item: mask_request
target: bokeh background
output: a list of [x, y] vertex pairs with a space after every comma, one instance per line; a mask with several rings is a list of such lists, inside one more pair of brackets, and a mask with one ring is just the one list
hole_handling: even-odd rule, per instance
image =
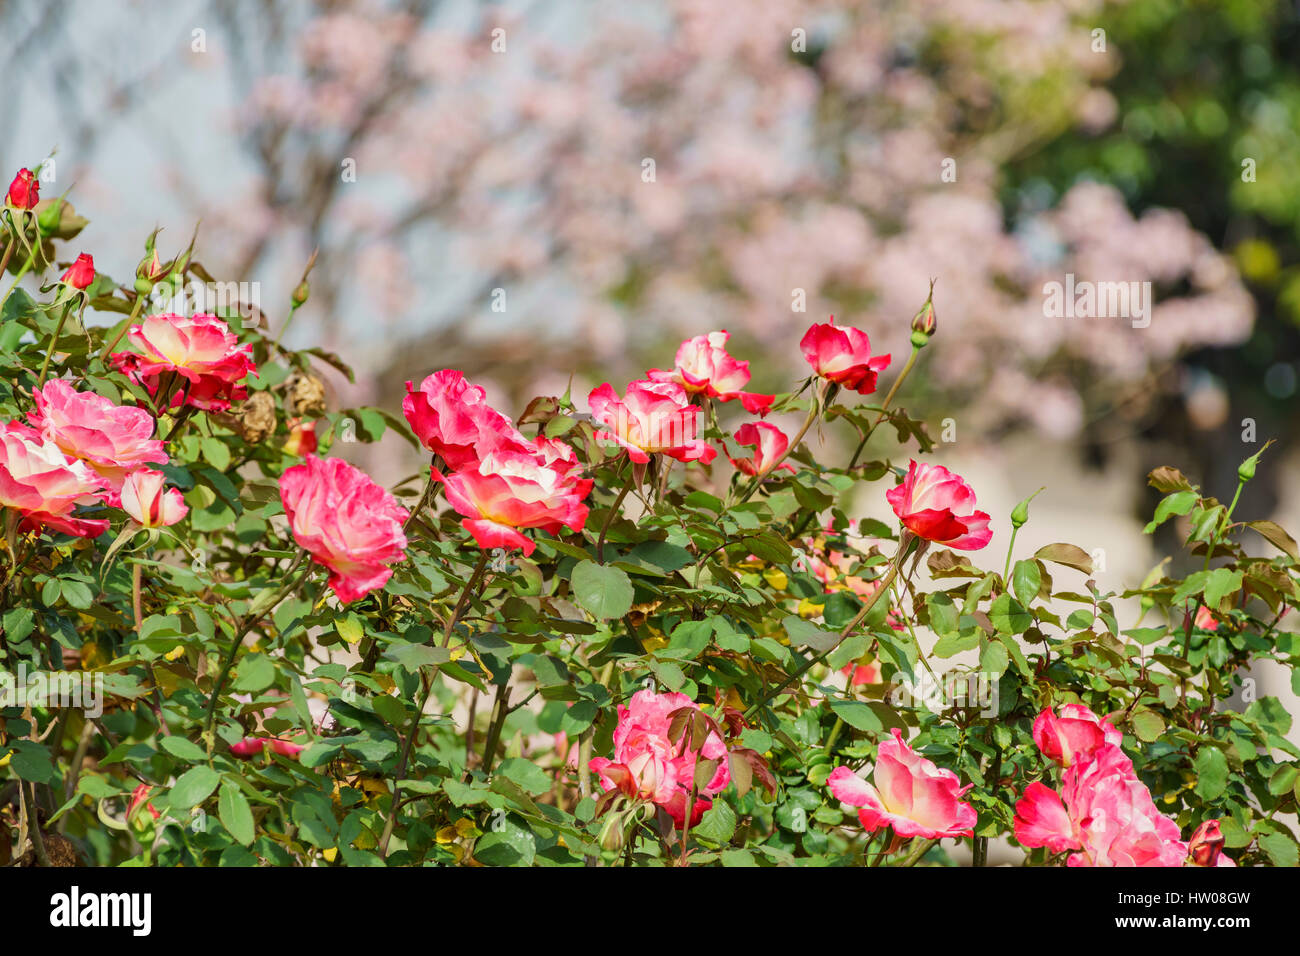
[[[1238, 512], [1300, 530], [1297, 376], [1300, 363], [1300, 17], [1296, 4], [1263, 0], [915, 0], [821, 3], [792, 0], [648, 0], [479, 3], [468, 0], [132, 3], [125, 0], [0, 0], [0, 169], [36, 164], [54, 150], [52, 196], [75, 183], [77, 209], [93, 221], [78, 240], [108, 275], [130, 278], [150, 230], [159, 225], [164, 259], [182, 248], [201, 219], [197, 257], [218, 278], [255, 282], [274, 328], [312, 250], [320, 250], [309, 299], [288, 335], [296, 345], [320, 344], [353, 362], [358, 381], [331, 380], [337, 403], [399, 407], [404, 382], [445, 366], [461, 368], [516, 414], [532, 394], [623, 382], [669, 363], [680, 338], [725, 327], [734, 352], [753, 361], [755, 390], [783, 391], [804, 366], [795, 343], [808, 324], [831, 315], [869, 331], [877, 351], [907, 354], [908, 322], [934, 276], [939, 331], [898, 400], [938, 435], [946, 418], [954, 428], [935, 454], [970, 477], [1003, 536], [1013, 502], [1044, 484], [1022, 538], [1027, 547], [1064, 539], [1103, 553], [1102, 588], [1137, 582], [1176, 541], [1140, 534], [1155, 500], [1143, 477], [1155, 465], [1172, 463], [1215, 494], [1231, 494], [1238, 462], [1277, 438]], [[1069, 273], [1090, 281], [1151, 281], [1157, 303], [1147, 329], [1119, 319], [1048, 319], [1042, 286]], [[413, 471], [400, 442], [384, 442], [362, 463], [388, 481]]]

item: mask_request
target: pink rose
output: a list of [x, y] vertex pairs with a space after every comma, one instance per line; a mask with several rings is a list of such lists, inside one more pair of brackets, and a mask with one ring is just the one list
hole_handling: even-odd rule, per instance
[[867, 664], [856, 664], [852, 662], [841, 668], [841, 673], [850, 677], [850, 686], [855, 686], [880, 683], [882, 679], [882, 669], [879, 661], [873, 661]]
[[[789, 444], [788, 437], [776, 426], [765, 422], [745, 423], [737, 429], [734, 435], [735, 441], [740, 445], [754, 448], [755, 452], [752, 456], [741, 458], [728, 458], [741, 473], [752, 476], [767, 472], [773, 463], [784, 456]], [[790, 464], [780, 464], [777, 469], [786, 469], [792, 473], [796, 470]]]
[[144, 804], [147, 811], [155, 819], [161, 818], [161, 813], [147, 800], [153, 788], [148, 783], [141, 783], [133, 790], [127, 813], [128, 819], [134, 817], [138, 807]]
[[251, 344], [240, 345], [226, 323], [212, 314], [199, 314], [189, 318], [173, 314], [150, 315], [129, 329], [128, 339], [140, 351], [115, 353], [110, 358], [117, 369], [145, 387], [151, 396], [156, 396], [160, 388], [168, 393], [164, 396], [170, 408], [186, 404], [202, 410], [219, 411], [228, 409], [231, 403], [247, 398], [247, 387], [240, 382], [249, 374], [256, 376]]
[[725, 349], [730, 334], [723, 330], [693, 337], [682, 342], [675, 356], [675, 368], [667, 371], [655, 369], [647, 372], [648, 379], [657, 382], [670, 382], [682, 385], [688, 394], [700, 393], [724, 401], [740, 399], [746, 411], [764, 416], [770, 409], [775, 396], [746, 392], [741, 389], [750, 381], [749, 362], [735, 359]]
[[955, 773], [941, 768], [915, 752], [903, 741], [901, 731], [895, 727], [892, 739], [881, 742], [873, 772], [874, 786], [856, 775], [848, 767], [837, 767], [826, 780], [832, 794], [843, 803], [859, 808], [859, 819], [868, 832], [891, 825], [898, 836], [933, 838], [972, 836], [977, 817], [975, 808], [960, 799], [970, 787], [962, 788]]
[[1208, 607], [1201, 605], [1198, 609], [1194, 619], [1194, 628], [1212, 632], [1218, 631], [1218, 621]]
[[188, 511], [179, 489], [165, 489], [165, 475], [157, 471], [142, 469], [129, 474], [123, 484], [120, 497], [122, 509], [143, 527], [148, 528], [173, 525], [182, 519]]
[[40, 182], [28, 168], [21, 168], [11, 183], [6, 196], [7, 203], [13, 207], [23, 210], [28, 210], [33, 208], [39, 200]]
[[238, 759], [245, 760], [261, 754], [265, 748], [265, 742], [262, 738], [247, 737], [231, 745], [230, 750], [231, 754]]
[[919, 537], [959, 550], [975, 550], [985, 547], [992, 537], [987, 513], [975, 510], [976, 499], [973, 490], [961, 477], [950, 472], [942, 466], [918, 463], [912, 460], [903, 482], [886, 492], [886, 498], [905, 527]]
[[799, 343], [805, 358], [817, 375], [829, 381], [865, 395], [876, 390], [878, 372], [888, 367], [891, 355], [872, 356], [868, 334], [856, 328], [836, 325], [832, 323], [812, 325]]
[[698, 752], [683, 746], [683, 740], [673, 741], [669, 734], [674, 714], [683, 709], [698, 711], [698, 706], [686, 695], [678, 693], [657, 694], [650, 690], [642, 690], [633, 695], [627, 706], [618, 707], [618, 721], [613, 734], [614, 758], [593, 758], [588, 766], [598, 774], [602, 790], [620, 790], [630, 798], [654, 803], [664, 808], [674, 820], [679, 829], [684, 826], [698, 758], [717, 761], [717, 768], [707, 783], [697, 789], [697, 799], [690, 813], [692, 827], [712, 804], [708, 798], [720, 793], [731, 782], [726, 744], [716, 732], [710, 731]]
[[528, 450], [528, 441], [507, 418], [488, 404], [484, 390], [467, 382], [461, 372], [449, 369], [436, 372], [425, 378], [417, 391], [410, 381], [406, 383], [408, 393], [403, 401], [404, 415], [424, 447], [440, 457], [453, 470], [476, 467], [478, 462], [490, 452], [503, 449]]
[[433, 468], [432, 478], [443, 483], [448, 501], [465, 519], [461, 522], [481, 548], [521, 549], [526, 557], [533, 552], [536, 543], [520, 533], [522, 529], [539, 528], [556, 535], [564, 527], [578, 532], [585, 524], [589, 509], [583, 502], [593, 486], [592, 480], [577, 477], [577, 461], [571, 449], [561, 452], [557, 446], [563, 444], [542, 440], [529, 451], [502, 450], [491, 452], [475, 466], [445, 475]]
[[1075, 849], [1066, 862], [1070, 866], [1182, 866], [1189, 847], [1181, 841], [1177, 823], [1157, 811], [1148, 789], [1135, 775], [1131, 761], [1118, 746], [1107, 744], [1064, 770], [1059, 794], [1041, 783], [1031, 784], [1017, 805], [1014, 828], [1017, 841], [1027, 847], [1046, 846], [1052, 853]]
[[127, 473], [153, 464], [165, 464], [169, 460], [163, 442], [152, 438], [156, 425], [154, 418], [146, 410], [133, 406], [120, 406], [93, 392], [77, 390], [66, 381], [53, 380], [34, 390], [35, 410], [27, 416], [31, 425], [68, 455], [84, 462], [102, 478], [111, 494], [107, 496], [110, 504], [115, 504]]
[[94, 281], [95, 273], [92, 255], [82, 253], [64, 273], [60, 281], [79, 290], [84, 290]]
[[682, 385], [670, 382], [635, 381], [628, 385], [625, 398], [620, 399], [609, 383], [603, 384], [589, 394], [589, 405], [593, 418], [608, 429], [596, 432], [596, 438], [614, 441], [626, 448], [632, 462], [643, 464], [650, 460], [650, 455], [658, 453], [683, 461], [711, 462], [718, 452], [696, 436], [699, 408], [690, 404]]
[[280, 478], [281, 499], [295, 540], [319, 563], [330, 570], [329, 583], [341, 602], [349, 603], [383, 586], [392, 574], [390, 564], [402, 561], [407, 541], [402, 529], [408, 515], [387, 490], [374, 483], [365, 473], [339, 458], [322, 459], [310, 454], [305, 463], [287, 469]]
[[46, 525], [74, 536], [95, 537], [108, 528], [109, 520], [75, 519], [73, 512], [77, 505], [99, 502], [104, 480], [84, 463], [68, 456], [54, 443], [35, 430], [19, 422], [8, 422], [0, 427], [0, 506], [11, 508], [23, 515], [30, 526]]
[[1090, 759], [1095, 751], [1106, 745], [1119, 746], [1122, 741], [1122, 733], [1108, 721], [1104, 721], [1084, 705], [1068, 704], [1061, 707], [1059, 718], [1049, 707], [1039, 714], [1033, 725], [1033, 739], [1043, 754], [1063, 767], [1068, 768], [1078, 761]]

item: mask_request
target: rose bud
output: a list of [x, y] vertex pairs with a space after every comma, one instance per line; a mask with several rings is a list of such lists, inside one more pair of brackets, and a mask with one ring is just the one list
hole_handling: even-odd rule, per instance
[[247, 737], [230, 746], [231, 755], [239, 759], [249, 759], [262, 753], [266, 743], [262, 738]]
[[165, 475], [161, 472], [142, 468], [128, 475], [124, 481], [121, 492], [121, 508], [144, 528], [152, 528], [177, 524], [189, 511], [178, 488], [165, 489]]
[[39, 193], [40, 183], [28, 168], [21, 168], [9, 186], [6, 203], [15, 208], [25, 210], [33, 208], [39, 200]]
[[284, 452], [292, 456], [303, 457], [316, 451], [318, 445], [314, 421], [295, 421], [290, 423], [290, 432], [283, 448]]
[[1189, 860], [1194, 866], [1206, 867], [1229, 866], [1233, 864], [1221, 855], [1225, 841], [1218, 819], [1210, 819], [1202, 823], [1193, 834], [1189, 842]]
[[267, 741], [270, 745], [273, 752], [281, 756], [297, 759], [306, 746], [277, 738], [272, 738]]
[[932, 279], [929, 296], [921, 308], [914, 316], [911, 323], [912, 335], [911, 342], [917, 348], [923, 347], [936, 330], [936, 319], [934, 307], [932, 301], [934, 283]]
[[79, 290], [84, 290], [95, 280], [95, 270], [92, 256], [83, 252], [77, 259], [65, 272], [60, 280], [63, 284], [71, 286]]

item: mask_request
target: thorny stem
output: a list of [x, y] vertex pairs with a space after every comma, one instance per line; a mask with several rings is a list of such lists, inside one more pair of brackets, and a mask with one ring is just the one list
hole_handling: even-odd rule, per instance
[[858, 460], [875, 430], [885, 418], [889, 407], [902, 384], [912, 369], [920, 351], [919, 347], [913, 345], [911, 353], [904, 367], [893, 383], [882, 404], [879, 415], [861, 440], [846, 469], [850, 471], [856, 466]]
[[898, 551], [887, 573], [871, 598], [858, 613], [842, 630], [834, 644], [826, 650], [812, 657], [774, 689], [768, 692], [745, 712], [744, 717], [747, 721], [764, 705], [778, 695], [786, 688], [797, 681], [814, 666], [820, 663], [856, 629], [880, 600], [888, 595], [910, 544], [913, 539], [909, 533], [905, 533], [899, 544]]

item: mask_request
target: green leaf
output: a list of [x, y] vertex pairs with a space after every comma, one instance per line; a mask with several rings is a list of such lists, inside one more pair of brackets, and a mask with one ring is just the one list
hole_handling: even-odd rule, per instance
[[206, 756], [203, 750], [195, 743], [185, 738], [173, 735], [161, 737], [160, 745], [163, 750], [179, 759], [189, 762], [196, 762], [204, 760]]
[[1204, 597], [1206, 605], [1213, 609], [1219, 606], [1223, 598], [1240, 590], [1242, 585], [1243, 575], [1242, 571], [1225, 568], [1218, 568], [1211, 572], [1206, 581], [1204, 589]]
[[245, 656], [237, 665], [237, 676], [232, 685], [233, 691], [245, 693], [257, 693], [271, 686], [275, 682], [276, 668], [272, 659], [263, 654], [252, 653]]
[[795, 615], [787, 615], [782, 621], [791, 645], [796, 647], [809, 646], [819, 653], [829, 651], [839, 641], [839, 633], [823, 629]]
[[1037, 561], [1031, 560], [1021, 560], [1016, 562], [1012, 574], [1012, 589], [1020, 604], [1026, 607], [1030, 606], [1037, 597], [1042, 583], [1041, 573]]
[[1162, 717], [1154, 711], [1147, 709], [1139, 709], [1134, 711], [1130, 719], [1135, 735], [1141, 740], [1148, 743], [1156, 742], [1165, 732], [1166, 726]]
[[1197, 775], [1195, 791], [1202, 800], [1215, 800], [1227, 789], [1229, 767], [1225, 754], [1215, 746], [1203, 746], [1196, 755], [1193, 765]]
[[1284, 867], [1296, 867], [1300, 860], [1300, 853], [1294, 840], [1284, 834], [1275, 831], [1259, 837], [1259, 845], [1269, 856], [1275, 866]]
[[501, 763], [496, 772], [519, 786], [531, 795], [535, 796], [550, 790], [554, 781], [549, 774], [532, 761], [521, 758], [508, 758]]
[[980, 670], [994, 677], [1000, 677], [1006, 670], [1009, 663], [1009, 656], [1006, 647], [999, 641], [994, 640], [985, 645], [980, 654]]
[[725, 801], [717, 800], [702, 816], [699, 823], [691, 829], [691, 835], [706, 842], [716, 845], [727, 844], [735, 833], [738, 820], [735, 812]]
[[251, 843], [255, 835], [254, 819], [248, 801], [237, 786], [228, 781], [222, 781], [218, 803], [218, 813], [220, 820], [232, 837], [245, 846]]
[[1186, 515], [1198, 501], [1198, 495], [1192, 491], [1179, 491], [1169, 495], [1160, 501], [1155, 511], [1153, 520], [1145, 526], [1144, 533], [1150, 534], [1170, 517], [1174, 515]]
[[9, 766], [18, 777], [33, 783], [50, 783], [58, 778], [48, 750], [45, 746], [28, 741], [16, 741], [13, 745], [14, 749]]
[[871, 707], [861, 701], [831, 700], [830, 706], [833, 713], [851, 727], [865, 732], [876, 733], [884, 732], [884, 723]]
[[571, 583], [579, 604], [599, 619], [621, 618], [631, 609], [633, 598], [633, 588], [627, 574], [620, 569], [588, 561], [580, 563], [573, 569]]
[[989, 612], [989, 619], [996, 628], [1003, 633], [1016, 634], [1023, 633], [1033, 622], [1033, 616], [1017, 601], [1008, 594], [1004, 593], [994, 600]]
[[955, 634], [959, 629], [959, 625], [957, 609], [950, 596], [943, 592], [937, 591], [926, 596], [926, 602], [928, 609], [930, 626], [938, 635], [945, 636]]
[[206, 800], [217, 787], [220, 781], [219, 775], [208, 766], [197, 766], [184, 773], [176, 782], [170, 791], [169, 798], [172, 807], [182, 811], [186, 811]]

